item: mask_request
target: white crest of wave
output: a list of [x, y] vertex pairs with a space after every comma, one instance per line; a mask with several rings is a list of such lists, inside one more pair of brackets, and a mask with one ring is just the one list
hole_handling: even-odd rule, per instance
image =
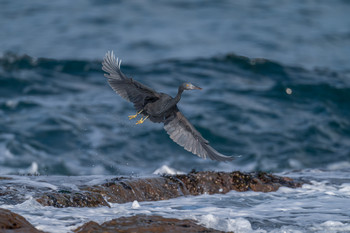
[[164, 165], [154, 171], [153, 174], [159, 174], [157, 175], [167, 174], [172, 175], [181, 174], [185, 174], [185, 173], [180, 171], [173, 168], [168, 167], [167, 165]]
[[136, 200], [134, 200], [131, 207], [133, 209], [139, 209], [141, 207], [138, 201]]
[[348, 223], [343, 223], [339, 221], [335, 221], [329, 220], [318, 225], [313, 226], [310, 230], [318, 232], [327, 232], [331, 233], [346, 232], [350, 232], [350, 224]]
[[206, 226], [205, 227], [223, 231], [235, 232], [246, 233], [266, 233], [266, 231], [264, 230], [259, 229], [257, 230], [253, 230], [251, 224], [247, 219], [240, 217], [233, 219], [224, 219], [221, 217], [215, 216], [212, 214], [206, 214], [208, 215], [203, 215], [199, 217], [197, 217], [197, 222], [198, 220], [199, 224]]
[[31, 166], [29, 167], [28, 172], [30, 174], [38, 174], [38, 169], [39, 167], [37, 163], [36, 162], [32, 162]]
[[327, 166], [327, 169], [335, 171], [339, 170], [343, 170], [348, 169], [350, 168], [350, 162], [346, 161], [342, 161], [340, 162], [332, 163]]

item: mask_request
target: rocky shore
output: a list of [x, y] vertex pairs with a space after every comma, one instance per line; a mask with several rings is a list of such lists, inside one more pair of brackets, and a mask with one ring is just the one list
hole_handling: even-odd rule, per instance
[[[30, 192], [37, 202], [44, 206], [51, 206], [59, 208], [74, 207], [90, 207], [109, 206], [109, 203], [122, 203], [131, 202], [136, 200], [139, 202], [165, 200], [182, 196], [190, 195], [213, 194], [224, 194], [233, 190], [241, 192], [247, 191], [264, 192], [272, 192], [277, 190], [281, 187], [297, 188], [301, 186], [302, 182], [293, 180], [287, 177], [283, 177], [261, 172], [254, 173], [230, 172], [194, 172], [183, 175], [169, 175], [146, 177], [116, 177], [97, 184], [91, 185], [82, 184], [72, 189], [65, 187], [54, 188], [49, 185], [31, 185], [30, 178], [26, 185], [16, 183], [15, 178], [10, 176], [0, 178], [0, 203], [20, 203], [26, 200], [25, 193]], [[124, 217], [116, 219], [100, 224], [93, 222], [88, 222], [74, 231], [76, 232], [188, 232], [220, 232], [215, 230], [206, 228], [197, 224], [192, 220], [181, 220], [156, 216], [137, 215], [130, 217]], [[41, 232], [35, 228], [22, 217], [8, 210], [0, 209], [0, 232]]]
[[134, 216], [128, 217], [123, 217], [106, 222], [101, 225], [93, 221], [86, 223], [82, 226], [73, 231], [79, 233], [88, 233], [92, 232], [96, 233], [113, 232], [144, 232], [161, 233], [165, 232], [169, 233], [190, 232], [216, 233], [223, 232], [214, 229], [210, 229], [199, 225], [192, 220], [180, 220], [172, 218], [164, 218], [160, 216], [155, 216], [138, 215]]
[[17, 214], [5, 209], [0, 208], [0, 232], [5, 233], [15, 232], [18, 233], [41, 233], [44, 231], [39, 231], [23, 217]]

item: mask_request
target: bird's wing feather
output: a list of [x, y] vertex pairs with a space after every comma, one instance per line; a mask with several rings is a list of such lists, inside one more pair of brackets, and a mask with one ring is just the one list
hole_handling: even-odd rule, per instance
[[178, 144], [183, 147], [188, 151], [196, 155], [205, 159], [208, 158], [219, 161], [228, 161], [233, 160], [233, 157], [224, 155], [218, 152], [210, 146], [208, 141], [202, 137], [202, 136], [194, 127], [177, 108], [172, 114], [172, 115], [167, 118], [164, 123], [164, 128], [169, 135], [172, 140]]
[[116, 59], [113, 53], [108, 51], [102, 63], [102, 69], [107, 73], [103, 75], [108, 78], [108, 82], [112, 89], [122, 97], [128, 101], [132, 102], [137, 110], [141, 110], [144, 104], [145, 98], [158, 98], [158, 93], [152, 89], [136, 81], [131, 78], [129, 78], [121, 72], [120, 68], [121, 62], [118, 58]]

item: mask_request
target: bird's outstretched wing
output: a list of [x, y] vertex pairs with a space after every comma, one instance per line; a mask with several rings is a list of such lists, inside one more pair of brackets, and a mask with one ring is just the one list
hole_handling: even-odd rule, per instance
[[120, 71], [121, 60], [116, 59], [112, 51], [108, 51], [106, 54], [104, 59], [102, 63], [102, 70], [106, 72], [105, 77], [108, 77], [108, 82], [112, 89], [122, 97], [128, 101], [134, 103], [135, 108], [139, 111], [143, 108], [146, 99], [158, 98], [158, 94], [152, 89], [136, 81], [131, 78], [129, 78]]
[[177, 108], [165, 121], [164, 124], [164, 128], [169, 135], [172, 140], [178, 144], [183, 147], [188, 151], [201, 157], [205, 159], [208, 158], [219, 161], [228, 161], [233, 160], [233, 157], [224, 155], [218, 152], [210, 146], [208, 141], [202, 137], [202, 136]]

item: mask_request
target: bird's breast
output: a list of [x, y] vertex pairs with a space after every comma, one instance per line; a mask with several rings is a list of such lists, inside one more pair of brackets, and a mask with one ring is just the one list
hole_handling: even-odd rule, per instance
[[[172, 101], [173, 98], [169, 96], [163, 96], [163, 97], [158, 99], [157, 101], [150, 103], [148, 103], [145, 107], [146, 112], [148, 113], [150, 117], [153, 117], [160, 118], [164, 119], [165, 115], [167, 115], [170, 110], [171, 110], [173, 106]], [[176, 105], [175, 103], [174, 107]]]

